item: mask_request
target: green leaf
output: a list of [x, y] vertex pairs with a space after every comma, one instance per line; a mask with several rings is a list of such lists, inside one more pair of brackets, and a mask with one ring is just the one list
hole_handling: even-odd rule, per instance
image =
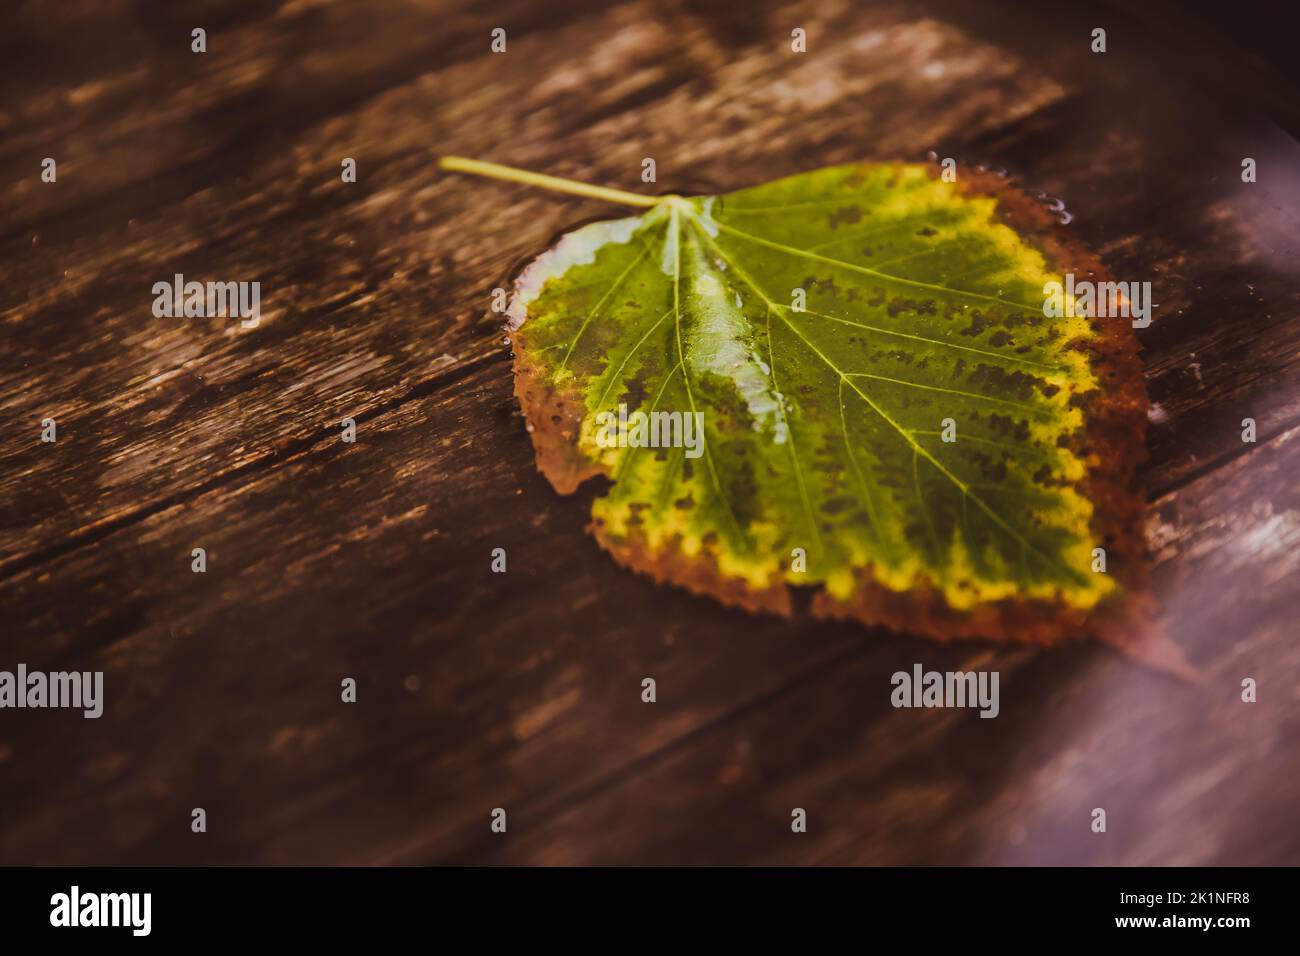
[[[923, 165], [884, 163], [827, 168], [716, 197], [645, 197], [452, 158], [443, 165], [646, 207], [641, 215], [587, 225], [568, 234], [519, 273], [509, 314], [519, 396], [543, 472], [563, 494], [595, 474], [610, 480], [592, 506], [593, 534], [623, 564], [735, 605], [789, 614], [793, 587], [815, 587], [813, 614], [880, 623], [942, 637], [978, 634], [1044, 640], [1073, 632], [1142, 579], [1132, 468], [1141, 447], [1145, 396], [1127, 321], [1044, 317], [1044, 284], [1061, 280], [1065, 266], [1100, 274], [1097, 262], [1063, 243], [1036, 205], [992, 177], [948, 184]], [[677, 413], [674, 447], [628, 447], [609, 424], [622, 405], [626, 413]], [[696, 413], [702, 413], [703, 446], [683, 447]], [[1107, 572], [1094, 571], [1094, 548], [1107, 548]]]

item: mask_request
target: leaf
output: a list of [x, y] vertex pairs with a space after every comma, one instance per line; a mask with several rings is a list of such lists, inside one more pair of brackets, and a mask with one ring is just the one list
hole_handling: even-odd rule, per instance
[[[1039, 206], [996, 177], [963, 174], [961, 185], [940, 181], [923, 165], [884, 163], [830, 167], [717, 197], [646, 197], [452, 158], [443, 165], [646, 207], [638, 216], [599, 222], [572, 231], [518, 274], [509, 313], [518, 397], [530, 427], [539, 467], [561, 494], [600, 474], [610, 483], [592, 505], [593, 535], [620, 563], [750, 610], [791, 614], [793, 588], [813, 587], [812, 615], [881, 624], [942, 638], [981, 635], [1040, 642], [1100, 629], [1102, 620], [1123, 620], [1126, 595], [1141, 590], [1145, 574], [1133, 469], [1142, 449], [1147, 400], [1128, 319], [1045, 318], [1044, 284], [1071, 270], [1080, 278], [1102, 279], [1100, 263], [1058, 238], [1059, 229]], [[620, 404], [631, 418], [623, 441], [634, 440], [635, 412], [703, 414], [703, 449], [679, 447], [607, 447]], [[1106, 573], [1094, 572], [1094, 547], [1106, 549]]]

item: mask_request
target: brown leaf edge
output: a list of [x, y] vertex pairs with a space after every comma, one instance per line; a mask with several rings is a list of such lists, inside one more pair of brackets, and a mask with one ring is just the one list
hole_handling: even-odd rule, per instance
[[[1099, 338], [1079, 346], [1089, 352], [1094, 376], [1107, 385], [1085, 397], [1085, 447], [1071, 449], [1089, 463], [1087, 473], [1075, 488], [1094, 503], [1093, 536], [1106, 549], [1108, 572], [1117, 577], [1121, 591], [1086, 613], [1057, 602], [1005, 599], [967, 611], [954, 610], [933, 587], [922, 581], [906, 592], [895, 592], [876, 583], [866, 568], [858, 573], [857, 592], [850, 601], [840, 601], [819, 590], [812, 599], [811, 616], [825, 620], [850, 620], [941, 640], [978, 639], [1045, 645], [1071, 639], [1095, 638], [1150, 666], [1187, 678], [1196, 676], [1181, 651], [1160, 632], [1150, 585], [1144, 531], [1145, 495], [1138, 482], [1138, 467], [1145, 458], [1148, 400], [1137, 338], [1128, 320], [1094, 318], [1091, 323]], [[569, 494], [605, 469], [580, 454], [577, 442], [585, 403], [575, 390], [558, 390], [544, 383], [545, 368], [529, 354], [526, 314], [512, 322], [515, 393], [530, 429], [538, 468], [559, 494]], [[640, 537], [616, 538], [595, 519], [587, 529], [621, 565], [655, 579], [747, 611], [793, 617], [792, 586], [782, 582], [761, 590], [722, 575], [711, 555], [686, 560], [673, 546], [654, 553]], [[961, 172], [957, 185], [965, 194], [995, 197], [999, 219], [1044, 255], [1052, 271], [1102, 282], [1111, 278], [1099, 258], [1066, 233], [1052, 214], [1018, 187], [1015, 180], [977, 171]], [[937, 178], [940, 169], [931, 165], [926, 172]]]

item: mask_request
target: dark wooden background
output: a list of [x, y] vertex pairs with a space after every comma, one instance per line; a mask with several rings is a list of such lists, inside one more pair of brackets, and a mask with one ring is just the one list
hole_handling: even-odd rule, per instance
[[[1267, 115], [1284, 97], [1196, 29], [1157, 31], [1118, 7], [905, 2], [708, 3], [684, 0], [401, 2], [64, 0], [7, 9], [0, 56], [0, 667], [104, 669], [107, 710], [97, 722], [65, 711], [0, 711], [0, 863], [1300, 863], [1300, 587], [1300, 203], [1300, 146]], [[453, 152], [636, 190], [643, 156], [656, 158], [661, 191], [732, 189], [818, 166], [864, 158], [922, 158], [929, 148], [967, 162], [987, 161], [1068, 204], [1074, 228], [1120, 278], [1154, 282], [1157, 320], [1141, 334], [1152, 402], [1147, 532], [1165, 627], [1205, 677], [1187, 684], [1081, 642], [1043, 652], [976, 642], [944, 647], [904, 635], [745, 616], [619, 570], [584, 532], [590, 490], [562, 499], [535, 472], [489, 290], [574, 222], [618, 212], [592, 202], [439, 173], [435, 158]], [[1002, 715], [891, 709], [888, 675], [912, 666], [1001, 670]], [[262, 282], [262, 326], [242, 331], [234, 319], [154, 319], [151, 286], [178, 271], [188, 278]], [[1089, 52], [1091, 27], [1108, 28], [1108, 53]], [[508, 834], [489, 833], [491, 808], [508, 809]], [[792, 27], [808, 30], [809, 53], [789, 53]], [[1241, 157], [1258, 159], [1259, 183], [1240, 182]], [[790, 808], [808, 809], [808, 833], [790, 833]], [[508, 549], [508, 574], [489, 573], [492, 548]], [[508, 30], [508, 53], [489, 53], [489, 30]], [[340, 703], [340, 680], [357, 678], [359, 702]], [[1107, 809], [1109, 832], [1090, 833], [1091, 808]], [[39, 443], [44, 417], [57, 418], [58, 444]], [[1239, 702], [1245, 676], [1259, 681], [1259, 703]], [[340, 442], [338, 421], [358, 420], [357, 444]], [[658, 704], [639, 701], [644, 676], [658, 680]], [[43, 157], [58, 159], [58, 183], [39, 181]], [[208, 30], [208, 53], [189, 52], [194, 26]], [[206, 808], [208, 833], [190, 833], [192, 807]], [[193, 547], [207, 549], [208, 573], [190, 573]], [[346, 156], [360, 166], [355, 186], [339, 181]], [[1258, 443], [1240, 441], [1245, 416], [1258, 421]]]

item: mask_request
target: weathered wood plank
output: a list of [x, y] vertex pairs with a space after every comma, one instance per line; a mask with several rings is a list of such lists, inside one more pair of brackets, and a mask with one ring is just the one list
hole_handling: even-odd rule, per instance
[[[255, 189], [303, 133], [327, 119], [354, 111], [386, 90], [457, 62], [486, 56], [491, 27], [506, 21], [517, 35], [538, 36], [601, 8], [599, 0], [563, 3], [552, 8], [522, 0], [497, 0], [490, 10], [438, 0], [396, 0], [379, 9], [362, 4], [307, 0], [272, 2], [213, 0], [183, 5], [165, 2], [71, 2], [20, 9], [0, 72], [0, 162], [23, 173], [0, 184], [5, 252], [28, 243], [32, 232], [70, 242], [106, 230], [207, 189], [241, 180]], [[36, 175], [44, 157], [56, 158], [60, 176], [55, 189]], [[191, 31], [198, 26], [207, 30], [207, 53], [191, 50]]]
[[[99, 721], [31, 712], [5, 723], [6, 787], [19, 811], [0, 839], [0, 860], [62, 862], [86, 858], [140, 862], [508, 860], [512, 862], [761, 861], [951, 862], [963, 858], [1147, 863], [1185, 858], [1188, 821], [1219, 819], [1225, 838], [1242, 822], [1207, 807], [1268, 789], [1280, 813], [1290, 798], [1269, 781], [1294, 760], [1292, 687], [1300, 662], [1290, 651], [1300, 507], [1293, 475], [1300, 435], [1296, 430], [1157, 502], [1150, 531], [1169, 632], [1207, 674], [1204, 685], [1187, 685], [1090, 646], [1040, 653], [931, 643], [816, 624], [754, 620], [621, 572], [582, 533], [583, 505], [556, 498], [533, 471], [501, 367], [495, 363], [446, 392], [407, 403], [365, 426], [355, 447], [331, 439], [275, 469], [210, 491], [202, 508], [177, 506], [5, 583], [5, 606], [24, 612], [7, 650], [34, 667], [103, 666], [111, 699]], [[1003, 672], [1002, 716], [983, 722], [970, 712], [912, 713], [888, 707], [888, 675], [917, 661], [936, 669], [993, 668]], [[1258, 837], [1254, 843], [1205, 842], [1194, 862], [1280, 862], [1295, 848]], [[222, 808], [223, 829], [192, 846], [177, 837], [176, 802]], [[834, 816], [835, 824], [790, 844], [782, 801]], [[1087, 802], [1109, 807], [1123, 840], [1086, 844]], [[501, 848], [486, 835], [486, 811], [507, 805], [520, 835]], [[1236, 700], [1241, 676], [1256, 676], [1266, 693], [1256, 711]], [[340, 677], [358, 677], [363, 698], [355, 708], [338, 702]], [[661, 700], [651, 709], [638, 699], [642, 676], [658, 680]], [[500, 545], [511, 556], [507, 575], [489, 572], [489, 551]], [[209, 573], [189, 572], [189, 547], [208, 547]], [[74, 606], [54, 581], [80, 582]], [[72, 809], [101, 807], [70, 823]]]
[[[678, 747], [664, 750], [599, 793], [538, 815], [516, 814], [520, 830], [508, 841], [481, 840], [463, 859], [501, 863], [821, 863], [885, 865], [932, 864], [1288, 865], [1300, 858], [1300, 837], [1293, 825], [1300, 784], [1295, 774], [1300, 656], [1294, 642], [1300, 568], [1300, 429], [1292, 429], [1261, 448], [1157, 501], [1148, 527], [1166, 628], [1204, 673], [1202, 683], [1187, 684], [1089, 647], [1036, 655], [1012, 651], [975, 652], [896, 642], [879, 643], [804, 683], [793, 683], [759, 707], [735, 713]], [[919, 662], [936, 670], [988, 668], [1001, 670], [1001, 714], [983, 721], [973, 711], [891, 709], [889, 675]], [[790, 812], [796, 806], [808, 810], [808, 833], [790, 833]], [[1259, 703], [1242, 703], [1240, 682], [1247, 676], [1259, 682]], [[1092, 809], [1107, 810], [1107, 833], [1091, 832]]]

